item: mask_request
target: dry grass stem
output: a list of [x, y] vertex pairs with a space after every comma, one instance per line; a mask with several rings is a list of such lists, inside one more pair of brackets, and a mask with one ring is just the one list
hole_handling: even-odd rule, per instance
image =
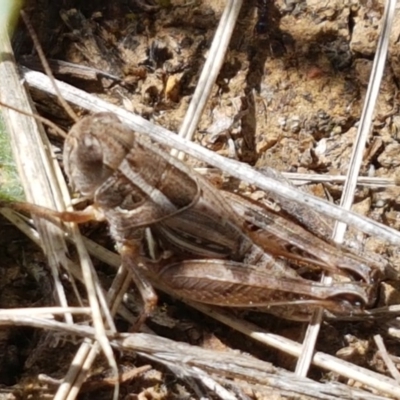
[[399, 371], [390, 357], [385, 346], [382, 338], [381, 335], [374, 335], [374, 340], [378, 348], [379, 352], [379, 354], [385, 363], [385, 364], [392, 376], [397, 382], [399, 385], [400, 383], [400, 375]]
[[[376, 105], [388, 51], [389, 38], [395, 13], [396, 0], [388, 0], [382, 20], [382, 27], [375, 56], [369, 84], [359, 125], [356, 139], [350, 161], [347, 178], [344, 186], [340, 203], [343, 209], [350, 210], [353, 202], [356, 188], [367, 140], [371, 130], [373, 115]], [[296, 373], [302, 376], [307, 376], [318, 338], [321, 325], [323, 318], [323, 308], [318, 308], [314, 313], [308, 326], [303, 344], [303, 350], [296, 366]], [[332, 236], [333, 240], [337, 243], [343, 243], [345, 232], [347, 228], [346, 224], [342, 222], [336, 222]], [[333, 278], [327, 275], [322, 278], [322, 282], [328, 284], [332, 284]]]
[[[48, 150], [50, 146], [43, 128], [33, 119], [9, 109], [3, 109], [2, 114], [11, 139], [12, 147], [19, 175], [28, 201], [34, 202], [52, 208], [59, 208], [61, 200], [57, 182]], [[20, 83], [20, 79], [13, 55], [9, 38], [3, 27], [0, 33], [0, 51], [2, 55], [0, 66], [0, 85], [2, 89], [0, 93], [0, 100], [17, 108], [32, 114], [37, 113], [25, 89]], [[55, 226], [44, 221], [36, 220], [38, 229], [43, 240], [44, 252], [48, 255], [49, 263], [52, 273], [59, 303], [64, 307], [68, 306], [64, 290], [59, 278], [58, 265], [65, 265], [66, 249], [62, 231]], [[72, 324], [72, 315], [66, 315], [66, 320]]]
[[[121, 344], [125, 350], [134, 348], [138, 353], [150, 354], [158, 359], [167, 361], [187, 364], [189, 369], [192, 365], [203, 369], [210, 369], [215, 373], [231, 377], [240, 377], [250, 383], [256, 383], [291, 391], [295, 393], [317, 398], [366, 399], [382, 399], [382, 397], [373, 395], [361, 390], [336, 383], [330, 383], [322, 384], [303, 377], [297, 377], [292, 373], [274, 367], [270, 364], [256, 359], [250, 356], [233, 352], [218, 352], [217, 359], [214, 351], [206, 350], [183, 343], [172, 343], [167, 339], [158, 336], [154, 337], [143, 334], [133, 334], [112, 342]], [[299, 353], [301, 346], [296, 343]]]
[[5, 317], [12, 315], [13, 316], [19, 316], [17, 315], [26, 316], [33, 316], [31, 315], [39, 316], [42, 318], [54, 318], [55, 315], [60, 315], [68, 313], [75, 314], [81, 314], [90, 315], [90, 308], [86, 307], [39, 307], [37, 308], [31, 307], [29, 308], [0, 309], [0, 316]]
[[[325, 201], [270, 178], [255, 170], [247, 164], [223, 157], [197, 144], [187, 140], [162, 127], [156, 125], [134, 114], [114, 105], [108, 103], [96, 97], [62, 82], [57, 82], [62, 94], [67, 101], [90, 112], [98, 112], [107, 111], [115, 113], [120, 119], [135, 131], [147, 135], [156, 141], [166, 146], [175, 148], [187, 154], [219, 169], [235, 177], [270, 193], [274, 193], [280, 198], [307, 205], [323, 215], [345, 222], [368, 234], [377, 236], [391, 244], [400, 245], [400, 233], [389, 227]], [[54, 91], [50, 81], [44, 74], [23, 68], [23, 77], [32, 88], [54, 96]]]
[[[14, 154], [20, 175], [28, 201], [59, 210], [65, 209], [65, 201], [70, 202], [68, 189], [59, 166], [55, 161], [55, 157], [51, 152], [51, 147], [43, 128], [35, 119], [5, 108], [3, 114], [12, 143]], [[28, 112], [35, 114], [32, 104], [20, 82], [9, 39], [3, 27], [0, 37], [1, 52], [3, 56], [0, 65], [0, 86], [5, 90], [1, 91], [1, 101]], [[71, 225], [70, 232], [75, 241], [80, 259], [92, 312], [94, 324], [97, 330], [97, 337], [107, 358], [115, 373], [118, 374], [117, 366], [105, 332], [104, 326], [92, 276], [93, 267], [81, 240], [79, 230]], [[63, 288], [59, 279], [58, 266], [62, 265], [67, 269], [68, 263], [63, 233], [57, 226], [41, 220], [35, 220], [35, 224], [38, 228], [44, 251], [48, 256], [61, 307], [68, 307]], [[66, 314], [67, 321], [72, 324], [72, 315]], [[105, 308], [103, 313], [108, 314]], [[35, 150], [36, 154], [32, 154]]]
[[[194, 93], [179, 131], [179, 136], [192, 140], [198, 125], [205, 106], [211, 94], [212, 89], [223, 64], [230, 41], [242, 4], [242, 0], [227, 0], [224, 11], [220, 19], [219, 24], [200, 76]], [[174, 148], [170, 154], [177, 155], [178, 153]], [[183, 153], [179, 153], [178, 158], [183, 159]]]
[[[311, 174], [289, 173], [282, 173], [282, 175], [291, 181], [295, 185], [305, 185], [309, 183], [344, 183], [348, 176], [332, 175]], [[398, 178], [385, 178], [377, 177], [357, 176], [357, 185], [370, 187], [377, 188], [382, 188], [393, 187], [398, 186], [399, 182]]]

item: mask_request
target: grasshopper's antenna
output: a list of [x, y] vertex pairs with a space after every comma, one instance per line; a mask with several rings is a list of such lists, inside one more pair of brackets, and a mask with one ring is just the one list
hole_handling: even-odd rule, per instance
[[20, 13], [23, 20], [28, 30], [34, 44], [34, 46], [37, 52], [43, 67], [46, 73], [51, 81], [53, 85], [59, 101], [66, 111], [72, 120], [76, 122], [79, 120], [78, 116], [64, 99], [62, 96], [60, 91], [56, 83], [50, 67], [48, 63], [35, 31], [26, 13], [21, 9]]
[[62, 137], [65, 139], [67, 137], [67, 133], [50, 120], [39, 115], [36, 115], [22, 110], [0, 101], [0, 106], [2, 106], [10, 109], [21, 114], [34, 118], [53, 129]]

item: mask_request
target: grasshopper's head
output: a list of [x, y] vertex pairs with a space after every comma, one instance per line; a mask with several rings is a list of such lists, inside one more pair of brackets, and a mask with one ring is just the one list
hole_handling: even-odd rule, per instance
[[134, 140], [134, 132], [120, 122], [118, 118], [112, 113], [104, 112], [85, 117], [74, 125], [71, 129], [65, 142], [63, 156], [65, 171], [69, 179], [70, 185], [84, 196], [92, 198], [96, 190], [100, 186], [113, 174], [132, 147]]

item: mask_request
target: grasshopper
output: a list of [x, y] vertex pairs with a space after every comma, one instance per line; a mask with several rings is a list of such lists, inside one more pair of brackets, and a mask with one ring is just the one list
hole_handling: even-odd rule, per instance
[[[65, 171], [72, 188], [94, 203], [82, 211], [59, 212], [27, 203], [10, 203], [10, 207], [32, 213], [52, 221], [57, 220], [80, 223], [96, 220], [106, 220], [124, 266], [129, 269], [144, 301], [143, 311], [138, 319], [139, 326], [151, 312], [158, 300], [151, 282], [159, 283], [180, 297], [208, 304], [232, 307], [257, 307], [293, 319], [308, 317], [313, 308], [322, 306], [335, 314], [347, 314], [374, 303], [373, 285], [382, 269], [374, 263], [353, 254], [344, 248], [336, 246], [312, 233], [304, 226], [271, 210], [265, 205], [240, 196], [218, 190], [192, 169], [163, 150], [157, 148], [126, 126], [112, 113], [103, 112], [84, 117], [73, 125], [66, 138], [63, 155]], [[347, 282], [337, 282], [330, 286], [301, 276], [293, 265], [304, 265], [346, 276]], [[154, 248], [150, 249], [144, 239], [149, 231], [154, 239]]]
[[[261, 308], [291, 319], [304, 319], [315, 306], [322, 306], [335, 314], [347, 314], [359, 310], [362, 305], [371, 305], [373, 298], [371, 287], [380, 272], [378, 267], [340, 247], [323, 240], [300, 225], [270, 210], [264, 205], [240, 196], [218, 190], [192, 169], [166, 152], [157, 148], [124, 125], [114, 114], [104, 112], [84, 117], [71, 128], [65, 142], [63, 156], [65, 172], [73, 189], [94, 202], [83, 211], [57, 212], [26, 203], [14, 203], [12, 207], [21, 210], [26, 210], [51, 220], [55, 218], [79, 223], [97, 220], [106, 220], [121, 256], [122, 264], [129, 268], [144, 301], [143, 311], [138, 320], [138, 325], [144, 321], [156, 304], [157, 298], [151, 283], [159, 282], [181, 298], [219, 306]], [[335, 283], [330, 286], [303, 277], [292, 267], [293, 263], [310, 266], [349, 277], [352, 281]], [[152, 260], [144, 239], [146, 229], [151, 230], [158, 256]], [[289, 246], [299, 248], [301, 255], [291, 253]]]

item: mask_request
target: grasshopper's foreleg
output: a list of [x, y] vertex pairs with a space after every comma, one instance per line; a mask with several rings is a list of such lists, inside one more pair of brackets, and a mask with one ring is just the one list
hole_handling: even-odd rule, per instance
[[141, 259], [141, 241], [130, 240], [122, 245], [118, 246], [122, 264], [126, 268], [131, 272], [133, 280], [143, 300], [143, 308], [139, 315], [137, 320], [130, 330], [131, 332], [138, 331], [147, 318], [155, 308], [158, 298], [151, 283], [148, 279], [142, 272], [140, 265]]
[[24, 213], [28, 213], [36, 217], [44, 219], [52, 223], [57, 224], [61, 221], [64, 222], [83, 223], [93, 221], [100, 221], [104, 220], [104, 216], [98, 209], [93, 206], [89, 206], [81, 211], [58, 211], [42, 206], [26, 202], [14, 202], [0, 201], [0, 208], [3, 207], [9, 208], [16, 211]]

